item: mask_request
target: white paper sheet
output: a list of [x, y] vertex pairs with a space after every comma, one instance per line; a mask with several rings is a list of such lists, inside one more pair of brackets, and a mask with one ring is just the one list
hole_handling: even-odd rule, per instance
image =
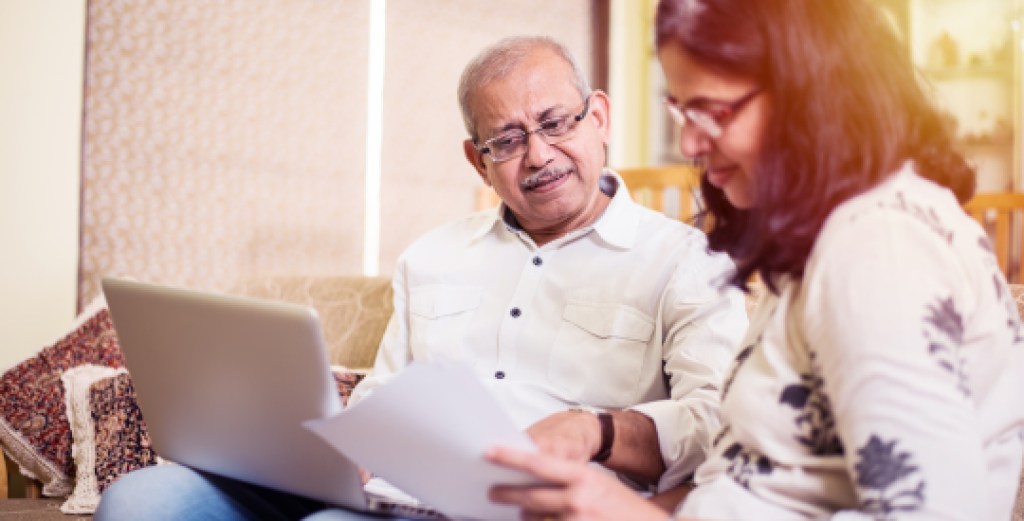
[[467, 368], [454, 363], [413, 363], [386, 384], [378, 388], [368, 397], [342, 413], [326, 419], [308, 421], [305, 425], [350, 459], [425, 503], [456, 519], [519, 520], [519, 508], [491, 503], [487, 498], [487, 491], [494, 484], [532, 483], [537, 480], [523, 473], [494, 465], [483, 459], [483, 452], [490, 447], [499, 445], [528, 450], [536, 450], [527, 434], [517, 429], [495, 399]]

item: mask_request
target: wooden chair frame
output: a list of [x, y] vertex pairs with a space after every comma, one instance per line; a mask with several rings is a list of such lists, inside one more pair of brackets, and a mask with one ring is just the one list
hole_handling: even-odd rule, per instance
[[[11, 477], [8, 471], [9, 466], [17, 470], [17, 465], [10, 460], [4, 451], [0, 446], [0, 499], [7, 499], [11, 497]], [[25, 488], [24, 492], [26, 498], [33, 499], [37, 499], [42, 497], [41, 492], [42, 484], [35, 480], [22, 476]]]
[[1021, 249], [1024, 244], [1024, 193], [990, 193], [976, 195], [964, 205], [965, 211], [977, 220], [990, 236], [1000, 266], [1010, 282], [1021, 282], [1022, 260]]
[[[666, 196], [674, 191], [677, 198], [675, 205], [679, 214], [673, 216], [690, 223], [700, 209], [696, 198], [699, 187], [700, 170], [696, 167], [683, 165], [662, 166], [616, 169], [635, 200], [640, 204], [664, 213], [670, 205]], [[483, 186], [478, 188], [475, 196], [474, 209], [481, 210], [497, 206], [501, 201], [491, 187]]]
[[702, 208], [698, 199], [700, 168], [684, 165], [663, 166], [632, 168], [623, 168], [617, 170], [636, 201], [641, 204], [663, 213], [671, 206], [667, 197], [672, 196], [676, 198], [674, 206], [678, 209], [678, 215], [671, 215], [690, 224]]

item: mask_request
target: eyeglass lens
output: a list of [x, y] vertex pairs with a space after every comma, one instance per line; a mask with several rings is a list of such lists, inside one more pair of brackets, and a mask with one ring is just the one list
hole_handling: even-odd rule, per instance
[[545, 120], [535, 129], [530, 131], [518, 130], [512, 130], [486, 141], [480, 150], [490, 156], [492, 160], [498, 162], [503, 161], [524, 155], [527, 149], [530, 134], [538, 134], [543, 141], [550, 145], [562, 142], [572, 137], [572, 132], [585, 117], [589, 108], [589, 95], [584, 101], [584, 106], [580, 114], [563, 116]]

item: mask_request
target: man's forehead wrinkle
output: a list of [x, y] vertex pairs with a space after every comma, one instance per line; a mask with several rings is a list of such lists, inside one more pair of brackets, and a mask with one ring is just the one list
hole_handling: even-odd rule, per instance
[[492, 134], [516, 129], [523, 130], [532, 127], [553, 117], [566, 110], [563, 104], [559, 103], [549, 103], [545, 107], [538, 109], [533, 113], [529, 115], [529, 120], [523, 121], [521, 116], [522, 112], [514, 116], [503, 116], [484, 113], [485, 118], [490, 115], [499, 120], [496, 125], [485, 129]]

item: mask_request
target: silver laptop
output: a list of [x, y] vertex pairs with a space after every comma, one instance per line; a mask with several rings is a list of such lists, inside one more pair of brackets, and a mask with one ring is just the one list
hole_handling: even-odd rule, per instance
[[357, 510], [422, 518], [441, 517], [430, 509], [364, 493], [357, 466], [302, 426], [303, 421], [334, 415], [343, 409], [330, 368], [318, 316], [312, 308], [292, 304], [229, 296], [106, 277], [101, 283], [121, 347], [155, 451], [162, 457], [195, 468], [266, 487], [277, 489]]

